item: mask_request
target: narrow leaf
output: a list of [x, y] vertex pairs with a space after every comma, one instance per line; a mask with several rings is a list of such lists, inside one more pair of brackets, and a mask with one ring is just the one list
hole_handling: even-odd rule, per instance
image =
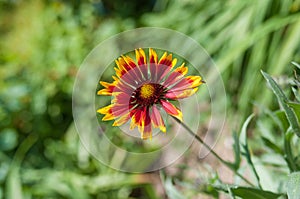
[[260, 177], [259, 177], [255, 167], [252, 161], [251, 154], [248, 146], [247, 135], [247, 127], [251, 120], [254, 116], [254, 114], [251, 114], [246, 120], [243, 125], [242, 128], [240, 135], [241, 136], [240, 140], [241, 146], [243, 150], [242, 151], [242, 155], [246, 157], [247, 161], [251, 168], [257, 180], [258, 186], [261, 187], [260, 181]]
[[300, 103], [289, 102], [287, 103], [289, 107], [291, 107], [295, 113], [297, 117], [298, 121], [300, 121]]
[[293, 130], [297, 135], [299, 138], [300, 136], [300, 127], [298, 121], [294, 112], [287, 104], [288, 99], [287, 98], [281, 89], [273, 79], [270, 75], [262, 71], [261, 72], [265, 79], [266, 79], [272, 90], [276, 96], [280, 105], [282, 106], [285, 112], [287, 118]]
[[281, 154], [282, 156], [283, 152], [279, 146], [278, 146], [269, 139], [263, 136], [262, 135], [262, 139], [265, 145], [276, 153], [279, 154]]
[[245, 146], [247, 142], [247, 127], [249, 124], [251, 120], [254, 116], [254, 114], [251, 114], [246, 120], [243, 124], [240, 134], [240, 144], [243, 146]]
[[233, 133], [233, 137], [234, 141], [233, 146], [234, 151], [235, 161], [233, 164], [233, 168], [234, 166], [235, 170], [239, 170], [238, 169], [240, 165], [241, 159], [240, 154], [241, 154], [240, 150], [240, 146], [239, 137], [237, 133]]
[[292, 132], [288, 132], [285, 134], [284, 145], [285, 159], [290, 170], [291, 171], [296, 171], [297, 169], [297, 165], [295, 163], [294, 158], [291, 147], [291, 140], [294, 134]]
[[300, 93], [296, 88], [292, 87], [292, 90], [294, 94], [296, 99], [300, 102]]
[[282, 132], [287, 132], [288, 129], [290, 125], [285, 113], [283, 110], [279, 110], [275, 112], [275, 114], [279, 121], [282, 127], [283, 127]]
[[281, 196], [283, 194], [274, 193], [269, 191], [265, 191], [260, 189], [244, 187], [237, 187], [235, 188], [231, 188], [232, 194], [233, 192], [235, 196], [238, 196], [244, 199], [275, 199]]
[[294, 65], [299, 69], [300, 69], [300, 65], [298, 63], [294, 62], [291, 63]]

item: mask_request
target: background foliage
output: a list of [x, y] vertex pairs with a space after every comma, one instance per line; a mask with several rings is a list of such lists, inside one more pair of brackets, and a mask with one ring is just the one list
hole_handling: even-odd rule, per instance
[[[287, 112], [292, 111], [299, 123], [299, 75], [294, 75], [300, 68], [290, 62], [300, 63], [300, 0], [255, 0], [251, 1], [235, 0], [196, 1], [192, 0], [179, 0], [87, 1], [79, 0], [65, 1], [1, 0], [0, 5], [0, 174], [0, 198], [151, 198], [168, 197], [172, 198], [197, 197], [201, 192], [216, 197], [221, 197], [221, 192], [226, 192], [228, 197], [244, 197], [250, 193], [263, 194], [263, 198], [267, 198], [270, 193], [257, 191], [267, 190], [277, 194], [286, 194], [295, 199], [299, 190], [294, 191], [293, 187], [299, 180], [299, 141]], [[227, 93], [229, 134], [240, 128], [244, 129], [235, 136], [235, 156], [238, 170], [257, 171], [257, 175], [244, 173], [256, 184], [250, 189], [231, 187], [223, 183], [214, 171], [204, 182], [199, 184], [178, 174], [190, 166], [185, 165], [171, 179], [169, 174], [160, 173], [166, 191], [161, 191], [155, 184], [159, 178], [158, 174], [129, 174], [113, 171], [91, 158], [80, 143], [72, 122], [71, 96], [73, 83], [80, 64], [91, 49], [100, 42], [118, 32], [143, 26], [152, 26], [170, 28], [185, 33], [201, 44], [214, 59], [222, 75]], [[273, 76], [275, 84], [265, 75], [276, 95], [268, 88], [260, 71], [262, 69]], [[257, 115], [249, 125], [247, 135], [243, 122], [252, 111]], [[194, 173], [193, 179], [203, 180], [203, 176]], [[243, 138], [241, 148], [237, 147]]]

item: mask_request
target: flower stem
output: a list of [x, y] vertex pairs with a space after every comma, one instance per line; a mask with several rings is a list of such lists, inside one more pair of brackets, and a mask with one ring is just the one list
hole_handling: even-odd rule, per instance
[[173, 116], [172, 116], [174, 120], [180, 124], [187, 130], [189, 134], [195, 137], [198, 142], [199, 142], [208, 150], [222, 163], [231, 170], [238, 176], [248, 184], [252, 186], [254, 186], [251, 182], [244, 177], [233, 168], [230, 162], [226, 161], [219, 156], [211, 147], [207, 144], [196, 134], [184, 123], [177, 118]]

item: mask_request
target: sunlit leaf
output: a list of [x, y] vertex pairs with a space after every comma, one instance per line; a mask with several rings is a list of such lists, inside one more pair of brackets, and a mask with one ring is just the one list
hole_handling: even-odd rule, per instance
[[251, 120], [254, 116], [254, 114], [251, 114], [246, 120], [243, 124], [240, 134], [240, 144], [243, 146], [247, 145], [247, 127], [249, 124]]
[[299, 199], [300, 193], [300, 172], [296, 172], [291, 174], [290, 174], [288, 179], [287, 186], [287, 194], [289, 199]]
[[160, 171], [161, 178], [163, 181], [164, 186], [166, 190], [166, 192], [169, 198], [174, 199], [183, 199], [185, 198], [176, 188], [173, 184], [172, 180], [171, 178], [166, 176], [161, 172]]
[[300, 94], [299, 90], [298, 90], [293, 87], [292, 86], [292, 90], [295, 96], [295, 97], [298, 101], [299, 103], [300, 101]]
[[11, 198], [22, 199], [23, 197], [22, 185], [20, 177], [18, 171], [19, 173], [19, 168], [15, 167], [13, 168], [11, 168], [11, 170], [8, 175], [6, 185], [6, 194], [5, 194], [7, 198]]
[[5, 151], [11, 150], [15, 148], [17, 146], [18, 142], [18, 135], [15, 129], [5, 129], [0, 132], [0, 150]]
[[300, 65], [298, 63], [294, 62], [291, 63], [294, 65], [299, 69], [300, 69]]

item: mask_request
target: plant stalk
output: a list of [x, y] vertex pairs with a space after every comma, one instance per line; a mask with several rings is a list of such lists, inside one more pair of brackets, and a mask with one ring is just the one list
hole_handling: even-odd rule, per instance
[[182, 122], [177, 118], [173, 116], [172, 116], [174, 120], [180, 124], [187, 130], [189, 134], [195, 137], [198, 142], [199, 142], [208, 150], [223, 164], [231, 170], [244, 181], [248, 184], [252, 186], [254, 186], [251, 182], [244, 177], [233, 168], [230, 163], [221, 158], [212, 148], [201, 139], [201, 137], [200, 137], [191, 130], [186, 124]]

